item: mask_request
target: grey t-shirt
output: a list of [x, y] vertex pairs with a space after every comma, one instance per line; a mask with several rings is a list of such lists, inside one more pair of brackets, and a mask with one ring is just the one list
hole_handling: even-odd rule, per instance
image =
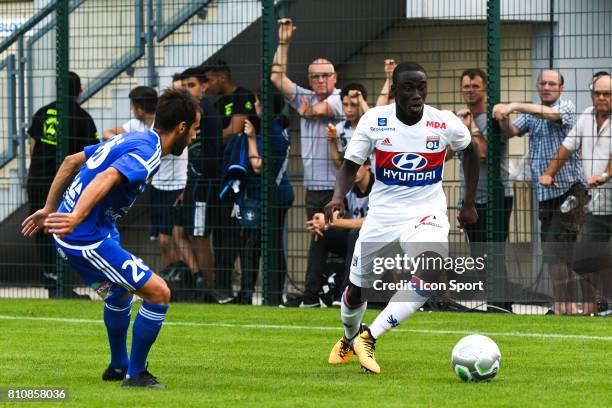
[[[501, 163], [500, 174], [504, 188], [504, 197], [513, 197], [513, 190], [512, 183], [509, 179], [509, 166], [508, 143], [507, 137], [502, 134], [500, 141], [500, 155]], [[481, 204], [485, 204], [488, 199], [488, 189], [487, 185], [488, 181], [488, 172], [487, 163], [481, 163], [479, 167], [480, 171], [479, 176], [479, 181], [477, 186], [476, 199], [476, 203]], [[487, 115], [485, 111], [476, 116], [475, 123], [484, 139], [487, 140]], [[460, 165], [461, 185], [461, 198], [463, 198], [465, 183], [463, 169]]]
[[[329, 105], [333, 113], [333, 117], [321, 119], [312, 119], [300, 118], [301, 152], [304, 170], [304, 184], [307, 190], [334, 190], [337, 171], [331, 159], [325, 131], [327, 124], [331, 123], [335, 124], [344, 118], [340, 96], [340, 90], [336, 89], [325, 100]], [[312, 106], [318, 102], [315, 94], [312, 90], [306, 89], [296, 85], [296, 89], [295, 96], [287, 102], [296, 110], [302, 105], [304, 99], [308, 100]]]

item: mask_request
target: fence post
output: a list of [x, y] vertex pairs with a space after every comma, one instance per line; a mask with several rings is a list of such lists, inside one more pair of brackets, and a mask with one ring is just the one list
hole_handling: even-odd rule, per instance
[[487, 300], [489, 304], [504, 300], [505, 284], [506, 275], [505, 270], [505, 253], [503, 249], [503, 217], [505, 217], [504, 198], [504, 189], [501, 179], [500, 164], [501, 158], [499, 146], [500, 146], [501, 133], [499, 125], [492, 115], [493, 107], [500, 102], [500, 67], [501, 63], [500, 0], [487, 0], [487, 72], [488, 76], [487, 93], [488, 100], [487, 111], [487, 169], [488, 173], [487, 186], [488, 193], [486, 217], [487, 265]]
[[[57, 166], [61, 165], [64, 158], [68, 153], [68, 142], [70, 135], [68, 134], [70, 127], [68, 123], [69, 119], [69, 88], [68, 83], [69, 61], [69, 17], [68, 0], [57, 0], [57, 4], [56, 13], [57, 17], [56, 34], [56, 88], [58, 127], [57, 150], [56, 154]], [[65, 288], [67, 277], [66, 269], [61, 258], [56, 256], [56, 263], [58, 282], [57, 293], [59, 297], [65, 297], [68, 292]]]
[[273, 299], [281, 295], [271, 293], [273, 287], [272, 282], [278, 279], [279, 267], [277, 260], [279, 248], [274, 248], [271, 244], [277, 240], [271, 240], [271, 234], [275, 233], [275, 229], [282, 227], [275, 224], [272, 213], [274, 186], [271, 141], [271, 135], [273, 128], [273, 119], [272, 88], [269, 78], [274, 51], [273, 36], [273, 31], [276, 26], [274, 18], [274, 0], [262, 0], [262, 31], [261, 92], [263, 113], [261, 124], [263, 152], [261, 186], [261, 254], [263, 263], [262, 288], [264, 304], [273, 305]]
[[153, 0], [147, 0], [147, 29], [146, 34], [141, 32], [141, 35], [145, 35], [147, 44], [147, 85], [151, 87], [158, 87], [158, 76], [155, 70], [155, 38], [156, 34], [155, 29], [156, 21], [153, 6]]
[[26, 62], [24, 43], [24, 36], [20, 36], [18, 40], [18, 68], [17, 72], [19, 77], [18, 81], [19, 97], [18, 130], [16, 130], [15, 136], [18, 142], [19, 150], [18, 154], [19, 162], [18, 173], [21, 187], [26, 187], [26, 179], [27, 173], [26, 166], [26, 146], [27, 140], [26, 131], [28, 118], [25, 117], [25, 103], [26, 99], [25, 88], [25, 66]]

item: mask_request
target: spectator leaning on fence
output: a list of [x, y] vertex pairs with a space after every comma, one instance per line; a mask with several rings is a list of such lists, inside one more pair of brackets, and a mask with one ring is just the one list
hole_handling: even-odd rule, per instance
[[[543, 70], [537, 78], [537, 89], [541, 100], [541, 104], [515, 102], [495, 105], [493, 115], [499, 121], [502, 131], [509, 136], [519, 136], [529, 133], [529, 152], [532, 177], [536, 186], [542, 242], [551, 244], [544, 244], [544, 261], [549, 264], [553, 282], [555, 301], [553, 308], [554, 314], [575, 314], [577, 310], [575, 301], [577, 288], [575, 276], [570, 267], [571, 243], [575, 241], [580, 226], [581, 210], [580, 206], [567, 213], [562, 213], [560, 207], [567, 197], [573, 194], [583, 197], [585, 191], [580, 191], [584, 181], [579, 157], [574, 153], [557, 173], [556, 186], [548, 188], [538, 184], [538, 178], [545, 172], [552, 157], [574, 125], [575, 109], [573, 102], [561, 98], [564, 80], [560, 72], [552, 70]], [[518, 112], [524, 114], [513, 122], [509, 121], [512, 112]]]
[[328, 123], [326, 130], [326, 136], [329, 144], [330, 154], [335, 167], [339, 169], [342, 163], [344, 152], [355, 130], [360, 119], [369, 108], [367, 101], [367, 92], [364, 86], [358, 83], [352, 83], [345, 86], [340, 93], [343, 112], [346, 119], [341, 121], [335, 125]]
[[339, 90], [335, 88], [337, 77], [333, 64], [324, 58], [318, 58], [311, 63], [308, 68], [309, 85], [312, 89], [306, 89], [297, 85], [286, 75], [289, 46], [296, 28], [291, 19], [284, 18], [279, 21], [279, 43], [273, 62], [271, 80], [275, 86], [284, 96], [292, 107], [296, 109], [301, 118], [300, 123], [301, 148], [304, 171], [304, 183], [306, 190], [306, 212], [309, 220], [317, 212], [322, 212], [324, 207], [332, 199], [336, 176], [336, 169], [330, 157], [325, 130], [328, 123], [336, 124], [343, 116]]
[[[80, 78], [75, 72], [69, 72], [68, 85], [69, 101], [67, 118], [60, 118], [57, 114], [57, 102], [53, 102], [40, 108], [35, 114], [28, 132], [30, 138], [30, 150], [31, 158], [27, 181], [27, 191], [31, 213], [43, 207], [46, 201], [49, 190], [56, 172], [56, 158], [58, 142], [61, 138], [58, 127], [61, 120], [64, 124], [63, 130], [69, 135], [65, 140], [68, 144], [68, 154], [74, 154], [83, 150], [85, 146], [97, 143], [99, 136], [94, 122], [90, 115], [79, 105], [80, 97], [83, 91]], [[36, 239], [37, 251], [41, 265], [42, 279], [49, 292], [49, 297], [55, 297], [57, 278], [55, 271], [55, 249], [51, 237], [45, 234], [37, 234]], [[68, 296], [89, 298], [87, 296], [81, 296], [71, 291]]]
[[579, 243], [576, 248], [574, 265], [577, 272], [587, 277], [583, 279], [584, 315], [598, 312], [594, 300], [586, 295], [592, 292], [592, 285], [599, 276], [592, 276], [592, 272], [611, 271], [606, 268], [609, 263], [608, 242], [612, 236], [612, 182], [610, 176], [612, 172], [612, 130], [610, 124], [610, 115], [612, 111], [612, 82], [609, 74], [598, 77], [592, 85], [591, 93], [595, 105], [587, 108], [579, 118], [576, 125], [570, 132], [552, 158], [547, 169], [539, 179], [543, 186], [550, 187], [555, 185], [556, 175], [574, 153], [581, 152], [582, 168], [591, 192], [590, 213], [586, 214], [585, 221], [578, 238]]
[[[487, 118], [486, 89], [487, 77], [485, 72], [479, 69], [467, 69], [459, 76], [462, 96], [467, 108], [459, 110], [457, 114], [470, 131], [472, 135], [472, 140], [478, 144], [480, 155], [480, 173], [476, 195], [476, 209], [478, 213], [478, 222], [473, 225], [466, 226], [465, 230], [473, 257], [482, 256], [484, 248], [479, 244], [487, 241], [486, 237], [487, 227], [486, 222], [487, 218], [486, 214], [488, 194], [487, 133]], [[502, 221], [502, 243], [508, 238], [509, 222], [513, 204], [513, 188], [508, 176], [508, 139], [503, 134], [500, 141], [499, 149], [502, 185], [504, 194], [504, 201]], [[506, 302], [496, 305], [511, 311], [511, 303]], [[460, 168], [461, 180], [461, 189], [465, 189], [465, 182], [462, 168]], [[505, 269], [501, 278], [505, 280]]]

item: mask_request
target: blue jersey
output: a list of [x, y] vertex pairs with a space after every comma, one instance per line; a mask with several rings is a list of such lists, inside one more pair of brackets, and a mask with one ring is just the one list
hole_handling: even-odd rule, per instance
[[91, 181], [100, 173], [111, 167], [117, 169], [125, 178], [127, 182], [113, 187], [108, 193], [91, 211], [85, 220], [77, 226], [73, 233], [65, 237], [64, 241], [74, 243], [88, 243], [100, 241], [110, 236], [118, 236], [116, 225], [116, 220], [126, 214], [138, 195], [143, 192], [146, 184], [158, 170], [161, 157], [161, 148], [159, 135], [155, 131], [149, 130], [145, 132], [134, 132], [118, 135], [105, 142], [85, 147], [86, 162], [65, 193], [58, 212], [72, 212], [82, 193]]

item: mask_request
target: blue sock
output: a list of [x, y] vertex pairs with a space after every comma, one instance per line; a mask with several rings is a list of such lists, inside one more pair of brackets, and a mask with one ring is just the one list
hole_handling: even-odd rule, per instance
[[147, 358], [150, 349], [155, 341], [163, 323], [169, 305], [161, 305], [143, 302], [134, 322], [133, 329], [131, 356], [128, 369], [128, 375], [132, 377], [144, 371]]
[[131, 304], [133, 297], [132, 295], [128, 300], [108, 299], [104, 309], [104, 320], [107, 331], [111, 354], [110, 368], [126, 370], [128, 366], [129, 362], [126, 343], [127, 337], [127, 331], [130, 323], [131, 311]]

